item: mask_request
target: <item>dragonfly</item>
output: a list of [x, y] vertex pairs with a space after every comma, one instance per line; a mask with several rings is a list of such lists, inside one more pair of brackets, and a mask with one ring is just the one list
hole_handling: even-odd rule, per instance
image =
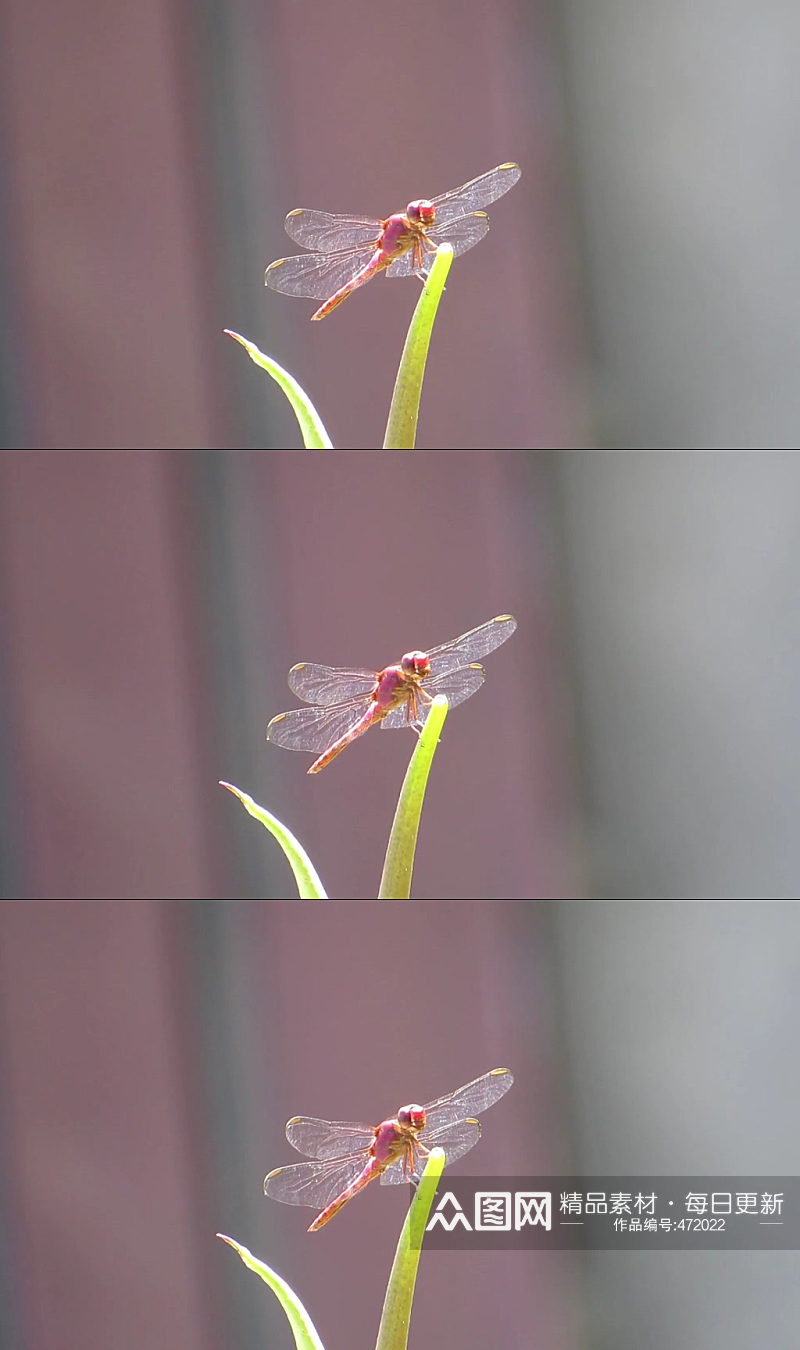
[[264, 1182], [264, 1194], [284, 1203], [321, 1209], [307, 1230], [318, 1231], [370, 1182], [380, 1177], [381, 1183], [392, 1185], [418, 1181], [427, 1154], [434, 1146], [444, 1148], [448, 1164], [467, 1153], [481, 1138], [481, 1126], [475, 1116], [497, 1102], [513, 1086], [513, 1074], [506, 1068], [495, 1069], [453, 1092], [422, 1106], [414, 1103], [401, 1107], [394, 1116], [375, 1126], [294, 1116], [286, 1125], [286, 1136], [291, 1146], [313, 1160], [271, 1170]]
[[389, 277], [419, 276], [424, 281], [439, 244], [449, 243], [457, 257], [479, 242], [489, 230], [489, 218], [481, 208], [493, 203], [511, 189], [522, 175], [518, 164], [507, 162], [460, 186], [433, 199], [422, 198], [409, 202], [405, 210], [381, 219], [365, 216], [338, 215], [299, 208], [288, 213], [284, 228], [291, 239], [312, 252], [274, 261], [265, 272], [265, 285], [279, 292], [324, 301], [311, 318], [318, 321], [328, 316], [352, 293], [382, 271]]
[[389, 730], [408, 726], [419, 732], [423, 726], [435, 695], [446, 695], [451, 707], [468, 699], [482, 684], [486, 674], [478, 661], [506, 641], [516, 629], [516, 620], [510, 615], [501, 615], [455, 639], [427, 651], [416, 650], [405, 653], [399, 662], [380, 671], [332, 667], [310, 663], [298, 663], [289, 672], [288, 681], [291, 691], [312, 706], [281, 713], [269, 721], [266, 739], [283, 748], [314, 753], [318, 757], [306, 772], [313, 774], [320, 772], [357, 738], [378, 723]]

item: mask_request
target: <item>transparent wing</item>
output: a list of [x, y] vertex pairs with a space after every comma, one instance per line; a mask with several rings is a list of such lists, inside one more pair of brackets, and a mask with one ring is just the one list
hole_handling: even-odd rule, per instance
[[408, 1184], [412, 1178], [418, 1178], [424, 1169], [425, 1161], [425, 1152], [421, 1149], [415, 1149], [409, 1142], [405, 1154], [387, 1167], [381, 1175], [381, 1185], [389, 1185]]
[[[475, 1120], [465, 1120], [436, 1131], [424, 1131], [420, 1136], [420, 1141], [428, 1151], [435, 1146], [444, 1148], [448, 1165], [468, 1152], [481, 1138], [480, 1124]], [[399, 1159], [385, 1170], [381, 1177], [381, 1184], [394, 1185], [409, 1181], [409, 1172], [403, 1168], [403, 1160]], [[418, 1156], [414, 1176], [419, 1175], [424, 1167], [424, 1155]]]
[[[476, 662], [497, 648], [511, 636], [517, 627], [516, 620], [511, 615], [501, 615], [449, 642], [428, 650], [431, 665], [432, 675], [438, 677], [463, 666]], [[431, 681], [427, 680], [425, 687], [429, 689]]]
[[429, 1138], [440, 1134], [450, 1126], [462, 1121], [473, 1119], [494, 1104], [509, 1090], [513, 1083], [513, 1075], [508, 1069], [500, 1068], [492, 1071], [458, 1089], [454, 1092], [425, 1105], [427, 1120], [426, 1128], [419, 1136], [420, 1140], [426, 1147], [430, 1147]]
[[380, 220], [366, 216], [347, 216], [300, 208], [289, 212], [285, 221], [285, 230], [289, 237], [302, 246], [325, 253], [332, 253], [362, 247], [370, 243], [376, 244], [381, 235], [383, 226]]
[[[442, 226], [431, 227], [423, 239], [423, 269], [426, 273], [432, 262], [435, 250], [441, 243], [450, 243], [456, 257], [471, 248], [485, 236], [489, 229], [489, 218], [483, 212], [461, 217]], [[402, 277], [420, 273], [416, 261], [416, 253], [413, 249], [394, 261], [385, 272], [388, 277]]]
[[428, 233], [428, 238], [436, 247], [445, 242], [452, 245], [455, 257], [461, 255], [484, 238], [489, 229], [490, 224], [488, 216], [482, 212], [462, 216], [443, 225], [437, 223]]
[[324, 300], [354, 279], [370, 260], [373, 250], [370, 243], [343, 253], [334, 254], [312, 253], [277, 260], [270, 264], [265, 273], [265, 284], [271, 289], [289, 295]]
[[446, 222], [484, 208], [497, 200], [519, 181], [521, 170], [516, 163], [504, 163], [482, 175], [452, 190], [432, 199], [436, 212], [436, 224], [439, 228]]
[[365, 1153], [372, 1145], [375, 1135], [374, 1129], [368, 1126], [349, 1122], [333, 1122], [313, 1118], [294, 1117], [286, 1125], [286, 1136], [289, 1143], [299, 1152], [310, 1158], [327, 1160], [345, 1157], [360, 1149]]
[[420, 1174], [424, 1166], [424, 1157], [422, 1157], [415, 1172], [411, 1172], [408, 1165], [404, 1168], [402, 1158], [393, 1163], [383, 1171], [380, 1177], [380, 1185], [387, 1185], [410, 1184], [412, 1177], [416, 1179]]
[[[450, 708], [456, 706], [474, 694], [484, 681], [485, 675], [482, 666], [474, 665], [459, 670], [446, 672], [442, 675], [424, 680], [422, 688], [431, 698], [444, 693], [448, 698]], [[399, 707], [392, 710], [381, 722], [381, 726], [393, 729], [411, 725], [407, 713], [409, 706], [408, 701]], [[418, 699], [417, 703], [418, 723], [425, 724], [430, 708], [429, 702]]]
[[[417, 250], [412, 247], [389, 265], [385, 272], [386, 277], [398, 278], [421, 274], [417, 263]], [[421, 238], [421, 244], [423, 251], [423, 270], [427, 271], [432, 261], [435, 250], [433, 246], [428, 246], [424, 234]]]
[[[382, 720], [380, 725], [389, 729], [409, 728], [413, 725], [410, 719], [410, 702], [407, 698], [403, 703], [388, 713]], [[417, 702], [418, 720], [418, 725], [424, 724], [430, 706], [419, 698]]]
[[442, 694], [447, 696], [450, 708], [458, 705], [473, 695], [483, 684], [486, 675], [482, 666], [474, 664], [458, 670], [442, 673], [425, 680], [422, 685], [426, 693], [433, 697]]
[[322, 1210], [352, 1183], [360, 1174], [369, 1160], [360, 1152], [346, 1157], [333, 1160], [304, 1162], [273, 1170], [264, 1180], [264, 1193], [271, 1198], [287, 1204], [309, 1206]]
[[420, 1141], [429, 1150], [434, 1147], [442, 1147], [445, 1151], [448, 1165], [463, 1156], [477, 1144], [481, 1137], [481, 1127], [476, 1119], [464, 1119], [452, 1125], [442, 1126], [437, 1129], [426, 1129], [420, 1136]]
[[293, 693], [306, 702], [326, 706], [343, 703], [359, 696], [374, 691], [377, 679], [377, 672], [353, 668], [337, 668], [311, 663], [299, 663], [291, 668], [288, 678], [288, 684]]
[[367, 711], [370, 698], [362, 697], [353, 700], [349, 703], [331, 708], [324, 707], [295, 709], [279, 715], [272, 719], [267, 728], [267, 740], [283, 748], [320, 754], [355, 727]]

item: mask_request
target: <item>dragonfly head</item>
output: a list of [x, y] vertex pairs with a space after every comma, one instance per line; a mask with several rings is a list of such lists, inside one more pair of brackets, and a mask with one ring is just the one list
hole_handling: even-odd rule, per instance
[[409, 203], [406, 210], [407, 217], [413, 222], [426, 227], [434, 225], [436, 213], [433, 203], [428, 199], [419, 199]]
[[409, 1104], [399, 1109], [397, 1115], [397, 1119], [400, 1124], [404, 1126], [410, 1126], [415, 1130], [419, 1131], [425, 1128], [426, 1120], [426, 1113], [423, 1107], [418, 1104]]
[[421, 679], [426, 678], [431, 674], [430, 660], [427, 653], [419, 650], [404, 654], [401, 660], [401, 666], [404, 674], [414, 676]]

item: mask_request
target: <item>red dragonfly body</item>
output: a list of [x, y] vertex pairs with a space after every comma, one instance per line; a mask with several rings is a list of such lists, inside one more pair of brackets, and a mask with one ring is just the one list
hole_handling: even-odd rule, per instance
[[477, 1143], [482, 1133], [475, 1113], [488, 1109], [508, 1091], [514, 1081], [510, 1070], [497, 1068], [459, 1089], [424, 1106], [413, 1103], [399, 1109], [395, 1117], [382, 1121], [377, 1127], [296, 1117], [288, 1122], [285, 1135], [294, 1148], [315, 1160], [272, 1170], [264, 1180], [265, 1194], [287, 1204], [323, 1207], [307, 1231], [317, 1231], [370, 1182], [379, 1178], [383, 1184], [399, 1184], [417, 1179], [432, 1147], [444, 1148], [448, 1164], [463, 1155]]
[[355, 290], [383, 271], [390, 277], [417, 275], [424, 279], [433, 256], [440, 243], [450, 243], [457, 256], [484, 238], [490, 222], [482, 208], [500, 198], [519, 180], [522, 172], [516, 164], [506, 163], [473, 180], [436, 198], [411, 201], [405, 210], [383, 219], [361, 216], [346, 216], [296, 208], [286, 217], [285, 230], [294, 241], [315, 252], [274, 261], [266, 270], [265, 285], [283, 293], [325, 301], [311, 317], [317, 321], [327, 316]]
[[289, 686], [298, 697], [315, 706], [290, 711], [274, 717], [267, 728], [267, 739], [283, 748], [312, 752], [318, 756], [307, 772], [318, 773], [358, 737], [378, 723], [389, 729], [409, 726], [419, 731], [427, 718], [429, 707], [437, 693], [446, 695], [451, 707], [465, 700], [480, 688], [485, 674], [478, 661], [508, 639], [517, 627], [514, 617], [504, 614], [449, 642], [428, 651], [410, 651], [399, 662], [380, 671], [329, 667], [300, 662], [289, 672]]

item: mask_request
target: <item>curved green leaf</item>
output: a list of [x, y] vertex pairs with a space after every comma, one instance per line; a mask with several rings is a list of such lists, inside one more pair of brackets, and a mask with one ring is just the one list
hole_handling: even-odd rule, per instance
[[420, 816], [432, 761], [448, 711], [448, 700], [443, 694], [434, 699], [405, 775], [389, 839], [378, 899], [409, 899]]
[[258, 1275], [273, 1291], [284, 1309], [293, 1333], [297, 1350], [324, 1350], [323, 1344], [305, 1307], [289, 1285], [269, 1267], [252, 1255], [249, 1250], [228, 1236], [218, 1233], [218, 1237], [233, 1248], [239, 1255], [244, 1264]]
[[271, 358], [266, 356], [251, 342], [232, 330], [222, 330], [241, 344], [255, 363], [270, 374], [283, 390], [292, 406], [300, 427], [305, 449], [333, 449], [332, 444], [322, 421], [312, 402], [300, 385], [287, 371]]
[[231, 784], [220, 780], [220, 784], [238, 798], [249, 814], [255, 818], [278, 840], [293, 871], [298, 888], [298, 894], [301, 899], [328, 899], [322, 884], [307, 854], [293, 834], [274, 816], [256, 803], [250, 796]]
[[404, 347], [393, 394], [384, 441], [383, 449], [414, 449], [421, 392], [432, 329], [439, 303], [454, 255], [451, 244], [441, 244], [438, 249], [413, 316]]
[[386, 1292], [375, 1350], [406, 1350], [413, 1298], [422, 1244], [429, 1214], [446, 1159], [445, 1150], [435, 1147], [429, 1154], [425, 1168], [405, 1220], [398, 1244]]

